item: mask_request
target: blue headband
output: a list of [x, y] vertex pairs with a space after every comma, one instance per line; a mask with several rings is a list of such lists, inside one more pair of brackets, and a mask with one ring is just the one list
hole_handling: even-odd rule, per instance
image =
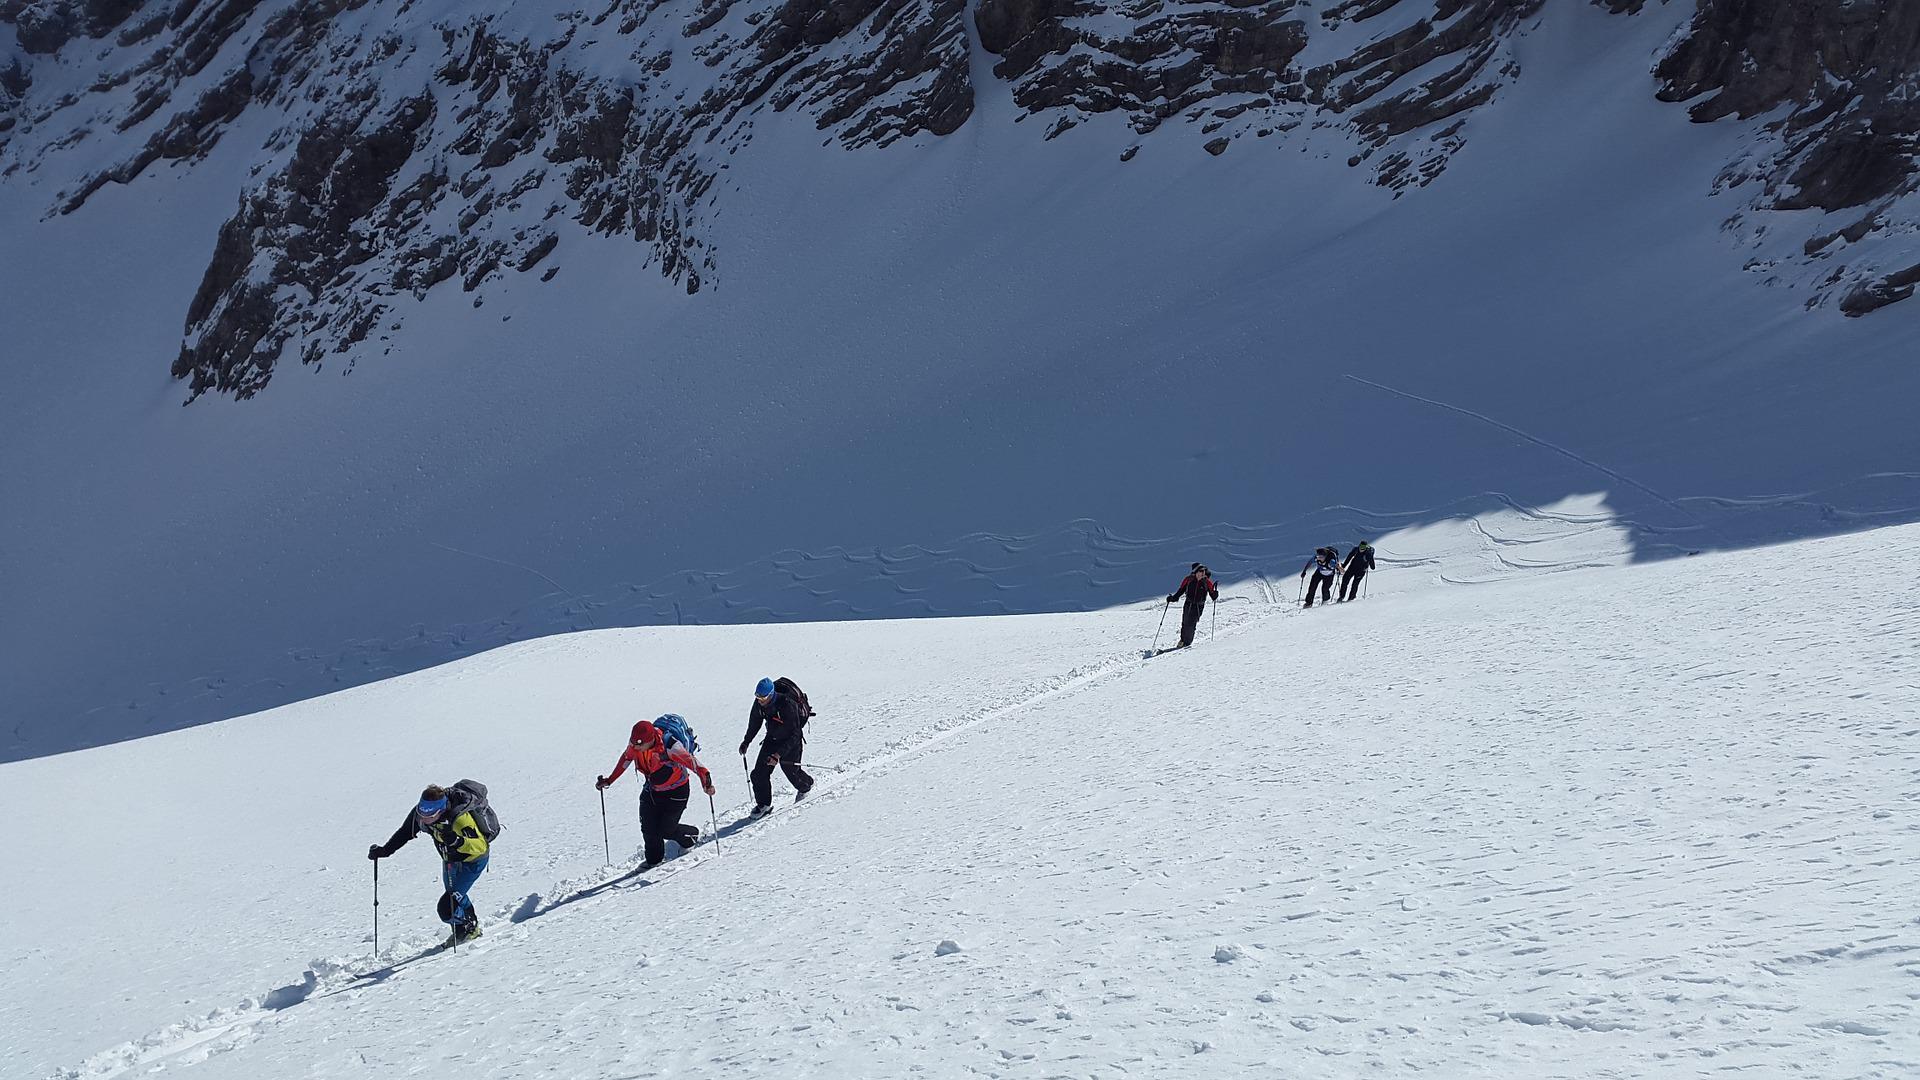
[[423, 800], [419, 803], [418, 810], [422, 816], [430, 816], [444, 812], [448, 807], [448, 800], [444, 797], [437, 800]]

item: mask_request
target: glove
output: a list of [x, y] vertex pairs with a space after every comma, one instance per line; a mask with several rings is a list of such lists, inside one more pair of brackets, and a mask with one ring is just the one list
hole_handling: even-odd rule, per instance
[[750, 745], [748, 741], [743, 741], [740, 745], [739, 751], [740, 755], [745, 756], [747, 753]]
[[597, 790], [605, 790], [609, 785], [609, 780], [604, 776], [598, 776], [595, 785]]
[[698, 772], [702, 783], [704, 793], [710, 796], [714, 795], [716, 791], [709, 771], [703, 768]]
[[1166, 603], [1171, 604], [1176, 598], [1176, 596], [1170, 594], [1166, 599]]
[[369, 860], [377, 860], [387, 856], [381, 845], [376, 844], [369, 847], [368, 856]]

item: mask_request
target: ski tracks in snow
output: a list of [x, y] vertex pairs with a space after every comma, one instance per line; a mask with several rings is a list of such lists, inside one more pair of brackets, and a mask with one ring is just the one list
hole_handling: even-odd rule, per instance
[[[53, 1080], [108, 1080], [136, 1071], [196, 1064], [244, 1046], [264, 1034], [285, 1011], [310, 1002], [370, 992], [422, 963], [444, 964], [513, 944], [534, 928], [526, 925], [586, 902], [619, 895], [623, 890], [660, 885], [715, 858], [736, 858], [735, 842], [751, 852], [754, 834], [779, 827], [794, 816], [856, 794], [863, 779], [926, 753], [948, 739], [1139, 668], [1146, 660], [1131, 650], [1030, 683], [999, 701], [943, 716], [845, 766], [807, 765], [816, 777], [816, 788], [806, 801], [783, 805], [762, 821], [744, 819], [744, 804], [721, 809], [736, 820], [720, 826], [719, 849], [705, 826], [701, 844], [643, 875], [634, 859], [601, 873], [567, 879], [494, 909], [488, 933], [476, 942], [449, 950], [430, 937], [413, 935], [375, 956], [315, 960], [292, 982], [201, 1016], [185, 1019], [56, 1071]], [[1260, 617], [1298, 613], [1272, 603], [1273, 589], [1262, 580], [1257, 591], [1265, 604], [1224, 618], [1218, 637], [1239, 633]], [[882, 707], [876, 719], [898, 714], [938, 714], [942, 703], [907, 698]]]

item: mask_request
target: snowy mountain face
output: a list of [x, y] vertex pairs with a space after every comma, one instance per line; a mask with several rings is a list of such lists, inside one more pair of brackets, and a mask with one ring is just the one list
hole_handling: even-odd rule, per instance
[[[0, 547], [0, 758], [32, 757], [208, 722], [558, 632], [619, 626], [1086, 611], [1166, 592], [1191, 559], [1280, 592], [1315, 545], [1513, 519], [1609, 530], [1608, 562], [1641, 561], [1920, 519], [1918, 305], [1899, 302], [1916, 262], [1910, 4], [1497, 3], [600, 3], [0, 1]], [[1493, 575], [1540, 567], [1537, 543], [1486, 540]], [[1477, 581], [1417, 559], [1407, 570]]]
[[1805, 235], [1799, 260], [1789, 257], [1765, 264], [1804, 277], [1812, 271], [1815, 296], [1838, 294], [1842, 312], [1857, 316], [1911, 296], [1920, 272], [1910, 240], [1920, 208], [1915, 177], [1920, 141], [1920, 9], [1910, 3], [1702, 1], [1689, 29], [1655, 67], [1663, 101], [1691, 101], [1690, 116], [1699, 122], [1766, 117], [1764, 139], [1748, 154], [1731, 163], [1720, 181], [1728, 187], [1757, 186], [1750, 203], [1754, 212], [1729, 221], [1755, 236], [1766, 233], [1771, 211], [1822, 210], [1845, 221]]
[[[1466, 118], [1502, 92], [1527, 93], [1516, 43], [1542, 10], [1543, 0], [1272, 0], [1266, 3], [886, 2], [629, 0], [573, 9], [528, 4], [494, 10], [415, 0], [177, 0], [7, 0], [0, 13], [18, 43], [0, 81], [0, 176], [57, 178], [48, 212], [75, 214], [106, 184], [133, 184], [158, 163], [194, 163], [225, 138], [247, 139], [253, 164], [187, 309], [173, 373], [191, 388], [246, 397], [263, 390], [284, 358], [362, 357], [436, 287], [472, 294], [475, 305], [521, 274], [551, 279], [571, 255], [557, 222], [644, 244], [657, 271], [692, 293], [723, 280], [729, 255], [711, 242], [709, 221], [745, 193], [725, 182], [729, 161], [767, 111], [803, 114], [830, 146], [849, 151], [958, 132], [974, 117], [978, 77], [1005, 82], [1023, 120], [1055, 137], [1101, 114], [1120, 114], [1135, 139], [1119, 151], [1116, 169], [1166, 124], [1198, 129], [1215, 156], [1239, 142], [1303, 140], [1307, 131], [1332, 128], [1348, 143], [1356, 180], [1402, 191], [1433, 183], [1468, 136]], [[1920, 14], [1908, 3], [1705, 0], [1655, 65], [1659, 98], [1688, 104], [1696, 122], [1745, 122], [1757, 132], [1721, 174], [1745, 204], [1727, 223], [1759, 248], [1748, 268], [1790, 285], [1803, 301], [1859, 315], [1909, 295], [1920, 274], [1916, 172]], [[1784, 215], [1807, 208], [1848, 214], [1844, 225]], [[1650, 17], [1637, 0], [1601, 0], [1621, 17]], [[991, 62], [973, 64], [973, 33]]]

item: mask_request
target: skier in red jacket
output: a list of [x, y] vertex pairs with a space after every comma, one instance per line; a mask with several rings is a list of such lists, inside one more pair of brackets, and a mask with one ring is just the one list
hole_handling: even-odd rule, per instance
[[664, 860], [666, 839], [673, 839], [685, 851], [699, 842], [699, 828], [679, 823], [689, 798], [689, 772], [698, 776], [707, 795], [715, 793], [710, 773], [684, 745], [664, 746], [659, 728], [644, 719], [633, 726], [629, 744], [610, 775], [596, 778], [596, 787], [602, 790], [614, 783], [631, 763], [646, 785], [640, 799], [640, 817], [645, 847], [645, 860], [640, 869], [650, 869]]
[[1192, 644], [1200, 617], [1209, 598], [1218, 601], [1218, 587], [1211, 577], [1209, 569], [1200, 563], [1194, 563], [1189, 575], [1184, 578], [1176, 592], [1166, 599], [1169, 604], [1186, 596], [1178, 648], [1184, 648]]

